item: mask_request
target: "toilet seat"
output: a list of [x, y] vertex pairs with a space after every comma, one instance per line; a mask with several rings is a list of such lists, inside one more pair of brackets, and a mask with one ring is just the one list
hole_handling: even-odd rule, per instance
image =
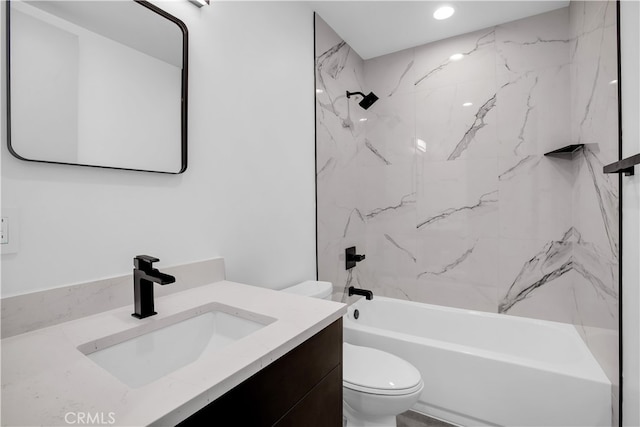
[[343, 343], [343, 386], [349, 389], [365, 393], [380, 395], [403, 395], [415, 393], [424, 386], [419, 371], [412, 365], [406, 361], [394, 355], [376, 349]]

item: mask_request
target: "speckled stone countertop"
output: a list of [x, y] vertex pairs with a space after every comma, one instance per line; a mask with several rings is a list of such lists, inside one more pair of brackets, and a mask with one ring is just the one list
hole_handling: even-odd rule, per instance
[[[131, 317], [132, 307], [128, 306], [7, 338], [2, 340], [2, 426], [59, 425], [78, 424], [78, 416], [90, 417], [99, 424], [120, 426], [173, 425], [205, 406], [341, 317], [346, 311], [345, 304], [305, 297], [227, 281], [221, 281], [156, 299], [155, 304], [157, 315], [141, 320]], [[195, 361], [155, 381], [137, 388], [130, 388], [84, 355], [77, 347], [95, 340], [142, 326], [151, 330], [169, 317], [210, 303], [218, 303], [271, 318], [276, 321], [220, 350], [205, 352]]]

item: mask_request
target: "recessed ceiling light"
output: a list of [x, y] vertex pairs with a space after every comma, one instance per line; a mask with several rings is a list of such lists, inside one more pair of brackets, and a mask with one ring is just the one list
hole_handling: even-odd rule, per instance
[[451, 55], [449, 59], [453, 61], [457, 61], [463, 59], [464, 57], [464, 55], [460, 53], [455, 53], [457, 54]]
[[455, 10], [453, 7], [449, 6], [443, 6], [439, 8], [438, 8], [433, 14], [434, 19], [438, 20], [442, 20], [446, 19], [450, 17], [454, 14]]
[[323, 93], [323, 90], [321, 89], [316, 89], [316, 93]]
[[618, 80], [616, 79], [611, 81], [610, 80], [609, 84], [613, 85], [618, 83]]
[[470, 102], [466, 102], [462, 104], [463, 106], [464, 107], [468, 107], [473, 105], [474, 104]]
[[208, 0], [189, 0], [190, 2], [194, 4], [198, 7], [200, 7], [204, 6], [209, 5], [210, 1]]
[[368, 120], [367, 118], [360, 118], [359, 120], [360, 122], [364, 122]]
[[426, 152], [427, 150], [427, 145], [425, 141], [421, 139], [417, 138], [416, 141], [416, 145], [417, 149], [423, 152]]

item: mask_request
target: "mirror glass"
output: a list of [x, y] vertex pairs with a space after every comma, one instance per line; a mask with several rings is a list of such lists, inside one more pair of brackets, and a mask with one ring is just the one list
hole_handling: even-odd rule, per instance
[[7, 1], [7, 34], [9, 130], [8, 144], [11, 153], [22, 160], [168, 173], [183, 173], [187, 164], [186, 123], [187, 27], [178, 19], [145, 1]]

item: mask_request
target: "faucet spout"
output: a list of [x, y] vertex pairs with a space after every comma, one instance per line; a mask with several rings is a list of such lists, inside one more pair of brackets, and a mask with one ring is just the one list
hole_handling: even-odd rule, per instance
[[364, 296], [368, 300], [372, 300], [373, 298], [373, 292], [369, 290], [362, 289], [353, 287], [354, 286], [350, 286], [348, 289], [348, 296], [356, 295], [360, 295]]
[[170, 284], [175, 282], [175, 277], [167, 274], [163, 273], [156, 269], [151, 269], [151, 272], [141, 272], [141, 280], [145, 280], [162, 285]]
[[151, 266], [153, 263], [159, 261], [159, 259], [145, 255], [139, 255], [134, 258], [134, 268], [133, 272], [134, 284], [134, 307], [135, 311], [131, 316], [141, 319], [157, 314], [154, 309], [154, 292], [153, 283], [157, 283], [161, 285], [166, 285], [175, 282], [175, 277], [161, 272]]

